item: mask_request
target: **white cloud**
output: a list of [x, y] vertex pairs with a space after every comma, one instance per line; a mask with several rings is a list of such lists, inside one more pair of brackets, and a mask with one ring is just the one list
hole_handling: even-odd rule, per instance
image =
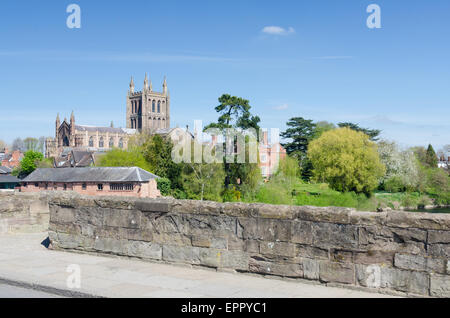
[[288, 107], [288, 104], [284, 104], [274, 107], [275, 110], [284, 110], [288, 109], [289, 105]]
[[262, 29], [262, 32], [271, 35], [287, 35], [295, 33], [295, 29], [292, 27], [290, 27], [287, 29], [284, 28], [279, 26], [267, 26]]

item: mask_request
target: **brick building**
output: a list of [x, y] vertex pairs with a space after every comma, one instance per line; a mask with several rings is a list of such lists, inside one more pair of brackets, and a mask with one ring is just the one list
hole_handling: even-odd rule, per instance
[[8, 167], [4, 166], [0, 166], [0, 190], [4, 190], [13, 189], [20, 184], [20, 180], [16, 177], [11, 175], [12, 171], [12, 169]]
[[6, 148], [1, 152], [0, 153], [0, 165], [3, 166], [11, 168], [15, 168], [19, 166], [22, 159], [23, 159], [24, 155], [21, 151], [17, 150], [11, 152]]
[[83, 168], [44, 168], [38, 169], [22, 180], [21, 187], [21, 192], [33, 192], [57, 190], [62, 191], [74, 191], [81, 194], [90, 195], [125, 196], [155, 198], [160, 196], [156, 181], [159, 177], [149, 172], [137, 167], [85, 167]]
[[264, 178], [269, 178], [277, 171], [280, 160], [286, 157], [286, 151], [278, 141], [276, 141], [269, 143], [268, 136], [268, 131], [263, 132], [263, 137], [260, 143], [259, 148], [260, 163], [259, 165], [261, 169], [261, 173]]

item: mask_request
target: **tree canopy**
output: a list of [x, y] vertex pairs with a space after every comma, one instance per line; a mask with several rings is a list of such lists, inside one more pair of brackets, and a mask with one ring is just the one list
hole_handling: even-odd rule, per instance
[[347, 122], [343, 122], [345, 123], [340, 123], [337, 125], [341, 128], [342, 128], [346, 127], [359, 132], [363, 132], [365, 134], [369, 136], [370, 140], [374, 141], [378, 141], [379, 140], [378, 136], [381, 134], [381, 130], [365, 128], [361, 128], [358, 124]]
[[366, 134], [345, 127], [326, 132], [319, 138], [310, 143], [308, 155], [314, 167], [313, 173], [316, 180], [329, 183], [331, 188], [342, 192], [353, 191], [357, 193], [364, 193], [369, 194], [378, 186], [378, 182], [385, 172], [385, 167], [381, 162], [377, 150], [377, 146], [374, 142], [370, 141]]

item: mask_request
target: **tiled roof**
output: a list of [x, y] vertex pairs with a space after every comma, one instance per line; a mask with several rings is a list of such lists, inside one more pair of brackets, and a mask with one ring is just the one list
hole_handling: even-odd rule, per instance
[[8, 167], [4, 166], [0, 166], [0, 174], [10, 174], [12, 171], [12, 169]]
[[14, 176], [8, 175], [4, 175], [0, 174], [0, 183], [20, 183], [21, 181], [21, 180]]
[[102, 133], [109, 133], [116, 134], [114, 133], [123, 134], [131, 134], [135, 133], [136, 130], [132, 129], [128, 129], [109, 127], [99, 127], [91, 126], [79, 125], [75, 125], [75, 129], [79, 131], [97, 132]]
[[149, 180], [159, 178], [159, 177], [149, 172], [137, 167], [87, 167], [83, 168], [41, 168], [36, 170], [23, 180], [23, 182], [68, 182], [66, 183], [75, 182], [148, 182]]

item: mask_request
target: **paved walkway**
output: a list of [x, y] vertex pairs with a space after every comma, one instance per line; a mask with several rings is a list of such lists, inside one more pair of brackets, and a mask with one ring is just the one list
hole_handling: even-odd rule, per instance
[[[191, 298], [211, 297], [238, 298], [319, 297], [388, 297], [384, 295], [340, 288], [329, 287], [301, 282], [272, 279], [250, 275], [218, 272], [211, 270], [152, 263], [135, 260], [81, 254], [48, 250], [40, 244], [48, 235], [43, 234], [27, 234], [0, 236], [0, 283], [7, 281], [18, 283], [29, 287], [33, 285], [47, 292], [53, 289], [64, 291], [63, 296], [72, 291], [96, 296], [113, 297], [156, 297]], [[81, 289], [68, 289], [67, 280], [71, 273], [66, 270], [72, 264], [78, 264], [81, 271]]]

